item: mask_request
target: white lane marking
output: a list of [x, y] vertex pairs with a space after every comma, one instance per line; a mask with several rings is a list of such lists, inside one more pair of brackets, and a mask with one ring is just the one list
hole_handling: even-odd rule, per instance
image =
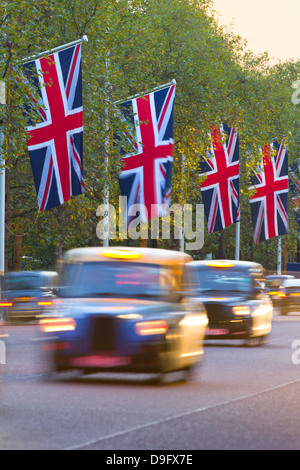
[[291, 385], [299, 384], [300, 379], [280, 385], [269, 388], [252, 394], [246, 395], [230, 400], [226, 401], [216, 404], [203, 407], [190, 411], [185, 412], [158, 420], [151, 421], [151, 422], [135, 426], [122, 431], [115, 432], [102, 437], [97, 438], [89, 440], [79, 444], [68, 447], [62, 450], [77, 450], [91, 445], [96, 444], [102, 441], [115, 438], [133, 432], [153, 426], [159, 425], [166, 422], [195, 414], [213, 409], [219, 407], [225, 406], [240, 401], [249, 399], [267, 393], [282, 389]]

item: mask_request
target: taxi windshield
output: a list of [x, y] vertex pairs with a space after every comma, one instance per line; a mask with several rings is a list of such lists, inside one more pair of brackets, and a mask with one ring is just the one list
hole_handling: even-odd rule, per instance
[[135, 296], [148, 296], [152, 297], [169, 296], [175, 289], [175, 280], [170, 269], [163, 266], [151, 264], [118, 262], [84, 262], [82, 263], [66, 264], [64, 268], [63, 279], [63, 288], [62, 295], [69, 297], [94, 297], [110, 295]]
[[193, 287], [199, 292], [212, 291], [221, 291], [244, 292], [250, 292], [252, 288], [252, 278], [246, 273], [241, 272], [243, 271], [223, 269], [203, 270], [197, 270], [197, 285]]

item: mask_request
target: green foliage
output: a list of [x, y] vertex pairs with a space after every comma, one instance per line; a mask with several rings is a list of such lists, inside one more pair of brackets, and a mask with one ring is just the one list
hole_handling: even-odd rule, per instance
[[[6, 162], [8, 211], [7, 218], [10, 260], [13, 243], [13, 233], [23, 234], [23, 253], [39, 266], [53, 268], [62, 250], [78, 246], [103, 244], [96, 236], [96, 209], [103, 201], [104, 184], [109, 183], [110, 202], [118, 205], [119, 187], [120, 155], [117, 148], [112, 146], [112, 130], [121, 125], [116, 116], [114, 102], [142, 93], [175, 79], [177, 83], [175, 105], [175, 139], [172, 202], [196, 204], [201, 203], [200, 180], [198, 173], [198, 159], [210, 147], [209, 136], [210, 125], [225, 122], [238, 128], [240, 140], [242, 217], [241, 230], [241, 255], [243, 259], [255, 259], [266, 263], [272, 270], [276, 257], [277, 238], [254, 246], [248, 192], [250, 173], [261, 158], [260, 149], [275, 138], [287, 145], [291, 162], [297, 157], [299, 149], [299, 109], [291, 102], [292, 82], [298, 79], [299, 64], [289, 62], [270, 67], [266, 55], [256, 56], [246, 50], [242, 39], [217, 26], [212, 13], [212, 2], [208, 0], [87, 0], [61, 0], [19, 1], [5, 0], [0, 7], [1, 28], [0, 35], [0, 75], [7, 83], [7, 104], [2, 114], [5, 136], [4, 150]], [[85, 34], [90, 40], [82, 46], [84, 117], [84, 167], [87, 192], [58, 208], [38, 214], [35, 189], [26, 148], [25, 120], [22, 111], [28, 95], [28, 84], [21, 81], [18, 66], [24, 58], [78, 39]], [[234, 224], [221, 233], [209, 235], [205, 229], [205, 245], [199, 253], [193, 253], [197, 259], [211, 253], [214, 257], [219, 254], [220, 240], [225, 241], [226, 256], [234, 258], [235, 230]], [[285, 237], [285, 245], [291, 257], [296, 254], [297, 240], [296, 216], [290, 209], [290, 233]], [[175, 240], [159, 242], [162, 247], [179, 248]], [[109, 168], [106, 174], [105, 159], [109, 154]], [[117, 240], [114, 244], [126, 242]]]

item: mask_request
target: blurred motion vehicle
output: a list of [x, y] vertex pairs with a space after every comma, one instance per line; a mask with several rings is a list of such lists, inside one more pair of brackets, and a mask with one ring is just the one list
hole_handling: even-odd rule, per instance
[[283, 284], [283, 282], [287, 279], [294, 279], [294, 276], [290, 275], [284, 275], [274, 274], [272, 275], [267, 275], [266, 278], [266, 290], [270, 297], [273, 303], [273, 307], [277, 307], [279, 304], [282, 293], [281, 288]]
[[2, 307], [4, 314], [4, 320], [9, 321], [17, 320], [19, 321], [26, 320], [26, 321], [35, 319], [46, 311], [51, 305], [54, 297], [53, 290], [57, 285], [58, 279], [58, 274], [53, 271], [19, 271], [7, 273], [4, 280], [4, 295], [2, 300], [0, 300], [0, 308]]
[[293, 278], [295, 279], [285, 279], [280, 290], [280, 293], [278, 297], [279, 302], [278, 304], [279, 310], [281, 315], [286, 315], [293, 312], [300, 312], [300, 279]]
[[[53, 312], [53, 318], [39, 320], [40, 328], [46, 335], [50, 335], [50, 349], [54, 349], [54, 367], [56, 371], [78, 370], [83, 373], [92, 373], [106, 371], [154, 373], [163, 378], [167, 372], [182, 371], [182, 377], [187, 379], [192, 368], [201, 361], [203, 354], [203, 341], [208, 320], [205, 309], [200, 301], [190, 298], [188, 289], [183, 281], [184, 267], [192, 258], [183, 253], [157, 249], [121, 247], [102, 248], [80, 248], [71, 250], [65, 254], [62, 270], [62, 284], [59, 297], [54, 303], [56, 307]], [[55, 338], [51, 340], [53, 333]]]
[[194, 261], [188, 264], [194, 295], [203, 302], [207, 312], [209, 323], [205, 339], [244, 339], [247, 345], [259, 345], [263, 344], [267, 336], [271, 332], [273, 307], [270, 299], [265, 290], [265, 275], [263, 267], [259, 264], [251, 262], [224, 260], [213, 260], [209, 261]]

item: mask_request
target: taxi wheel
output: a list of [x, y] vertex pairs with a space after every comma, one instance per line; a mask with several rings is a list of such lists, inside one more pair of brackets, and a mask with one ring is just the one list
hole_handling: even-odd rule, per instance
[[248, 347], [258, 347], [263, 346], [266, 342], [267, 337], [265, 336], [260, 336], [258, 337], [250, 337], [246, 339], [246, 341], [245, 345]]
[[191, 381], [194, 375], [194, 367], [190, 367], [185, 369], [175, 371], [165, 372], [160, 372], [157, 376], [156, 383], [159, 385], [165, 385], [183, 382], [186, 382]]

